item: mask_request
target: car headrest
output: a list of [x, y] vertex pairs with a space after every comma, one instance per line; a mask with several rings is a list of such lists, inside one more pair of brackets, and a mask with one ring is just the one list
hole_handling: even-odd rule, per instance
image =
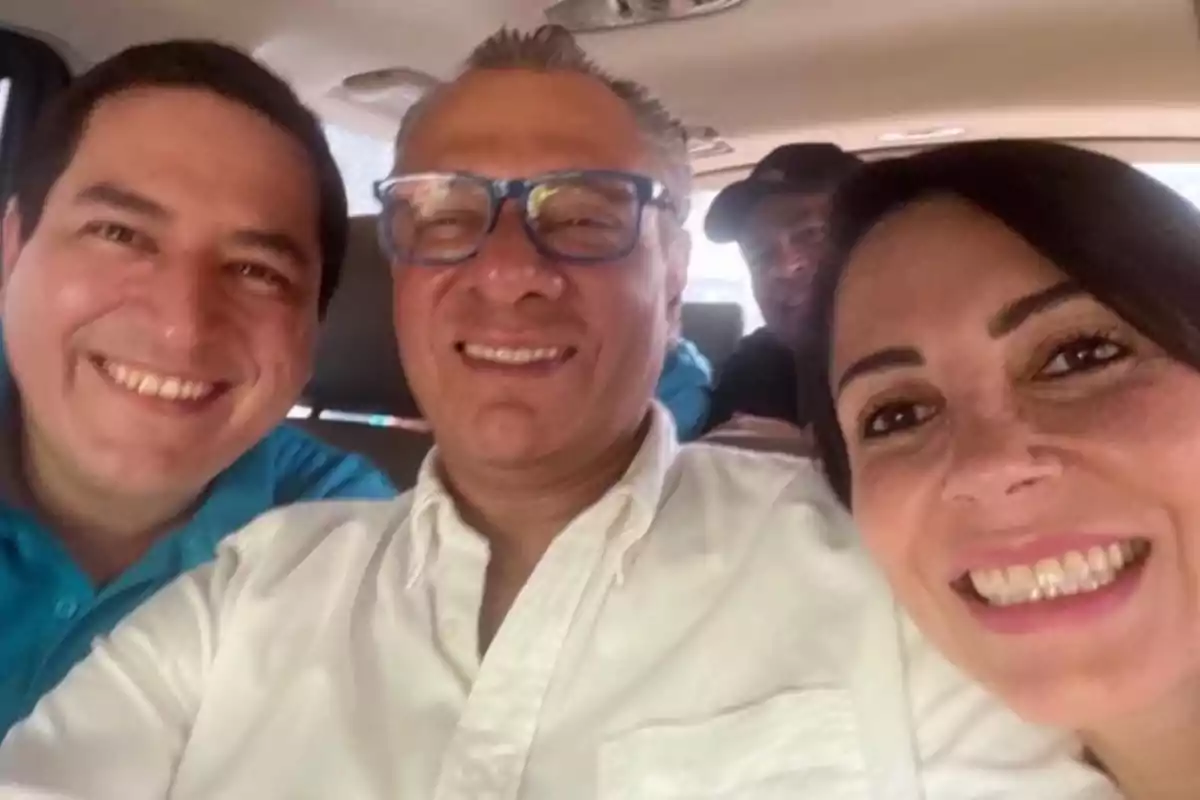
[[683, 337], [693, 342], [708, 359], [715, 370], [719, 369], [733, 352], [744, 334], [744, 311], [739, 304], [731, 302], [706, 302], [702, 303], [684, 303], [681, 312], [681, 332]]
[[401, 492], [415, 485], [421, 463], [433, 445], [432, 435], [410, 431], [399, 428], [370, 425], [357, 422], [317, 419], [298, 419], [289, 423], [338, 448], [364, 456], [387, 475]]
[[314, 374], [304, 394], [304, 403], [317, 410], [332, 410], [369, 414], [383, 414], [406, 418], [421, 417], [404, 375], [396, 343], [392, 318], [392, 290], [390, 268], [377, 244], [374, 217], [357, 217], [350, 220], [349, 245], [340, 285], [329, 305], [318, 342]]

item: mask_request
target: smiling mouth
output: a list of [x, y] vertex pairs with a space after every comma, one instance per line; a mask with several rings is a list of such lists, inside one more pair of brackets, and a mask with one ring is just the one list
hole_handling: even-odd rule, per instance
[[1044, 558], [1030, 564], [1016, 564], [1001, 568], [971, 570], [952, 583], [953, 588], [968, 599], [994, 607], [1007, 607], [1032, 604], [1066, 597], [1089, 594], [1107, 588], [1126, 574], [1142, 566], [1148, 558], [1152, 548], [1149, 540], [1136, 538], [1101, 546], [1090, 547], [1087, 551], [1074, 550], [1053, 558]]
[[199, 404], [212, 400], [229, 389], [231, 384], [224, 382], [210, 382], [191, 379], [185, 377], [151, 371], [141, 367], [94, 355], [90, 361], [112, 385], [140, 396], [182, 404]]
[[468, 342], [459, 342], [456, 346], [456, 351], [473, 361], [502, 366], [517, 367], [539, 365], [552, 365], [564, 363], [576, 354], [574, 347], [496, 347]]

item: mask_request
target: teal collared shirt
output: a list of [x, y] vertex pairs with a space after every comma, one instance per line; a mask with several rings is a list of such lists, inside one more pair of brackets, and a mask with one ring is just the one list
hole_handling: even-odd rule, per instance
[[[391, 498], [397, 493], [388, 479], [367, 460], [337, 450], [293, 428], [281, 425], [213, 481], [200, 508], [188, 521], [159, 540], [138, 562], [105, 587], [97, 588], [40, 520], [0, 497], [0, 738], [87, 654], [94, 638], [111, 630], [126, 614], [178, 575], [212, 559], [218, 542], [270, 508], [300, 501], [327, 498]], [[11, 383], [0, 338], [0, 408], [12, 408]]]
[[712, 387], [712, 369], [708, 360], [690, 340], [680, 339], [668, 351], [656, 390], [656, 396], [670, 411], [675, 422], [679, 440], [685, 443], [698, 438], [704, 429], [710, 412]]

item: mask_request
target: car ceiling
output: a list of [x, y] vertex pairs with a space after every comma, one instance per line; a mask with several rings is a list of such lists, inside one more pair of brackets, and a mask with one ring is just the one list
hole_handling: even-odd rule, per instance
[[[968, 138], [1004, 135], [1118, 140], [1155, 138], [1187, 144], [1200, 133], [1200, 32], [1194, 0], [747, 0], [735, 9], [695, 19], [585, 35], [582, 42], [606, 68], [645, 82], [690, 124], [714, 126], [733, 152], [696, 161], [697, 172], [713, 174], [718, 183], [783, 141], [832, 140], [857, 151], [884, 148], [883, 136], [959, 127]], [[219, 38], [250, 50], [294, 83], [306, 101], [332, 122], [382, 138], [393, 135], [400, 113], [345, 94], [340, 81], [354, 73], [402, 65], [445, 78], [473, 45], [502, 25], [537, 25], [548, 0], [301, 0], [1, 0], [0, 23], [36, 33], [60, 46], [74, 66], [82, 67], [135, 42], [181, 36]]]

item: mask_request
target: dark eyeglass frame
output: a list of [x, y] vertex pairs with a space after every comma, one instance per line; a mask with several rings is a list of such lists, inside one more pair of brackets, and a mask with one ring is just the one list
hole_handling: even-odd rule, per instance
[[[487, 239], [495, 231], [504, 202], [512, 200], [520, 204], [522, 225], [528, 239], [540, 255], [558, 262], [580, 264], [592, 264], [619, 260], [628, 256], [635, 248], [641, 236], [645, 209], [650, 205], [677, 213], [676, 205], [664, 183], [648, 176], [619, 170], [574, 170], [544, 173], [526, 178], [496, 179], [473, 173], [456, 171], [412, 173], [393, 175], [374, 184], [374, 193], [382, 208], [377, 220], [377, 233], [382, 250], [393, 262], [401, 258], [391, 241], [390, 225], [391, 189], [398, 184], [435, 178], [473, 182], [486, 190], [489, 201], [489, 218], [474, 247], [463, 255], [450, 258], [403, 258], [405, 263], [429, 266], [444, 266], [461, 264], [477, 256]], [[635, 190], [638, 207], [629, 244], [619, 252], [594, 257], [565, 254], [547, 246], [533, 226], [529, 201], [534, 190], [546, 183], [590, 179], [620, 179], [628, 182]]]

